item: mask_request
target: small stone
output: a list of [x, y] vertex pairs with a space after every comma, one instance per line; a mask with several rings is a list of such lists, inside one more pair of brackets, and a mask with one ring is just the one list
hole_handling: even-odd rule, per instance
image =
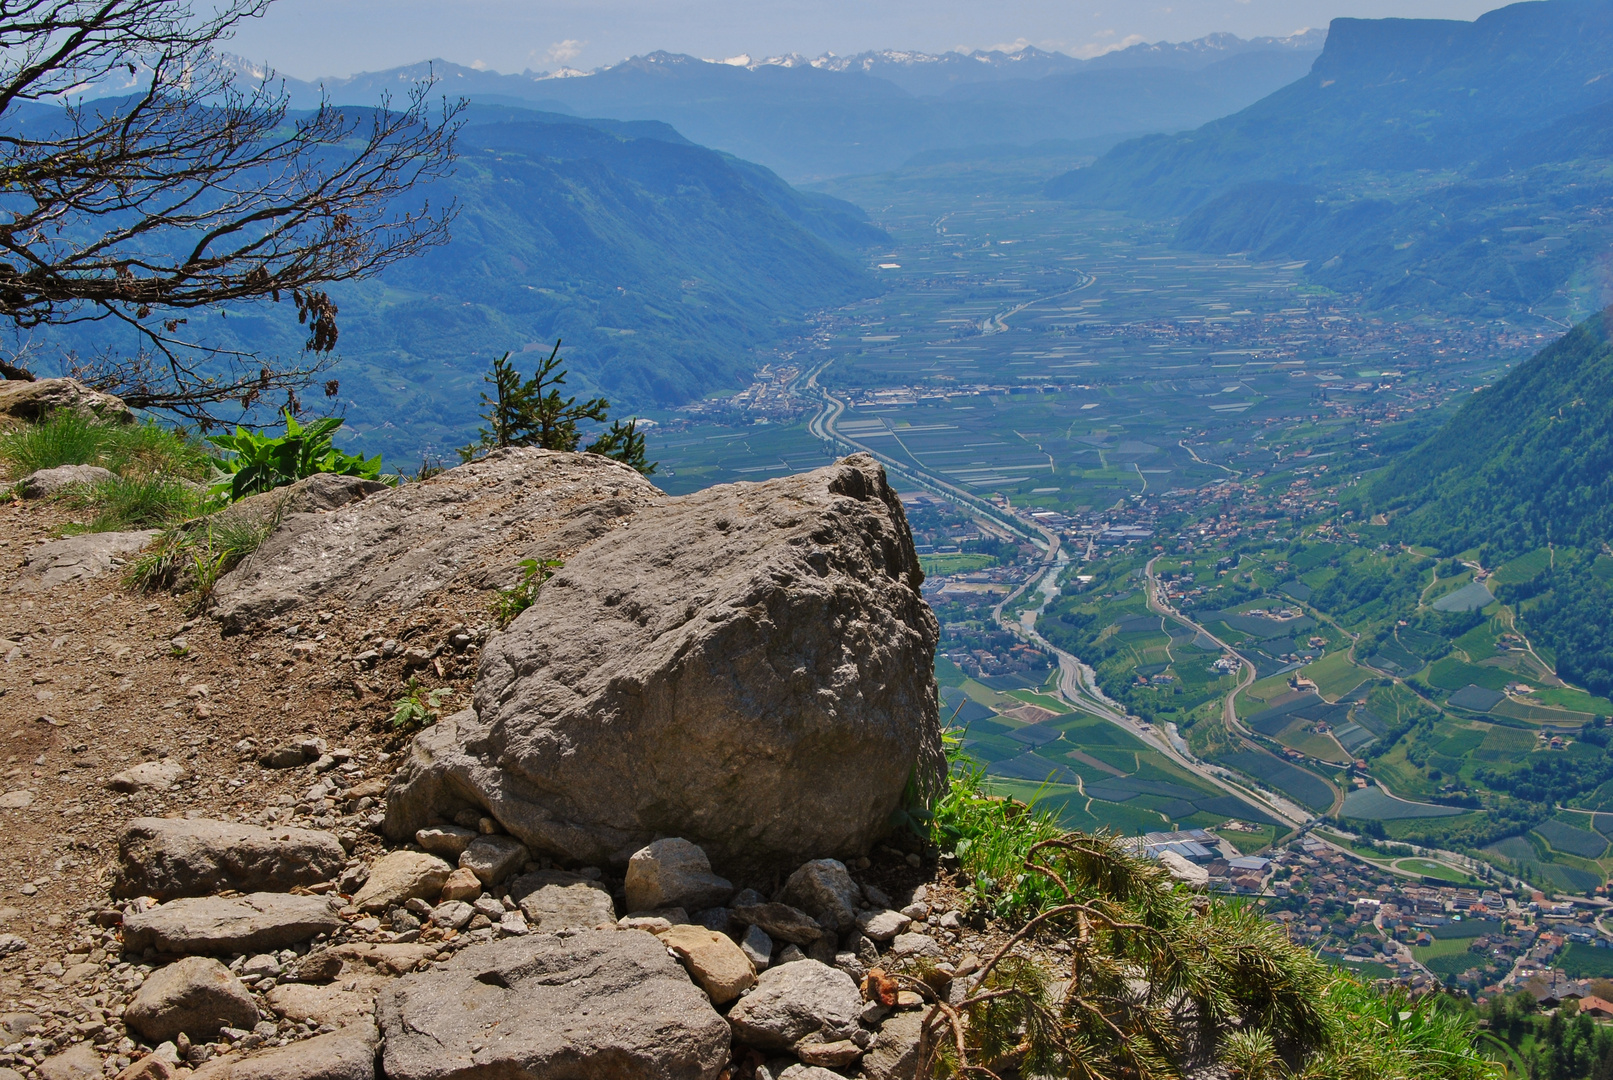
[[416, 843], [428, 852], [456, 862], [465, 850], [478, 835], [474, 830], [452, 825], [427, 827], [417, 831], [415, 835]]
[[918, 1011], [895, 1014], [884, 1021], [871, 1046], [861, 1062], [861, 1067], [868, 1080], [914, 1080], [917, 1066], [917, 1051], [924, 1015]]
[[265, 953], [253, 956], [246, 960], [241, 969], [239, 974], [248, 979], [254, 979], [267, 976], [274, 977], [279, 976], [282, 971], [282, 966], [275, 955]]
[[962, 918], [961, 913], [955, 910], [951, 910], [942, 914], [937, 922], [942, 928], [954, 930], [962, 929]]
[[817, 962], [804, 959], [794, 963], [771, 967], [759, 977], [756, 987], [732, 1007], [727, 1018], [738, 1039], [761, 1050], [790, 1050], [803, 1038], [824, 1029], [839, 1030], [855, 1025], [864, 1005], [855, 983], [844, 973]]
[[901, 909], [901, 913], [914, 921], [923, 921], [928, 917], [929, 911], [928, 905], [921, 902], [914, 902]]
[[694, 925], [672, 926], [658, 935], [663, 943], [676, 954], [697, 984], [705, 990], [715, 1004], [722, 1005], [735, 999], [756, 983], [756, 974], [750, 961], [740, 947], [724, 934]]
[[103, 1076], [101, 1055], [90, 1043], [78, 1043], [59, 1053], [46, 1058], [37, 1069], [40, 1080], [99, 1080]]
[[805, 911], [826, 928], [839, 931], [855, 923], [857, 906], [862, 895], [843, 863], [833, 859], [819, 859], [807, 862], [790, 875], [780, 896], [780, 901]]
[[627, 904], [634, 911], [676, 906], [699, 910], [723, 903], [735, 890], [730, 882], [712, 873], [708, 856], [699, 846], [681, 838], [669, 838], [656, 841], [634, 853], [628, 861], [625, 884]]
[[913, 1009], [921, 1007], [924, 1003], [924, 997], [915, 991], [902, 990], [898, 992], [896, 1005], [897, 1009]]
[[439, 893], [440, 899], [444, 901], [459, 901], [472, 900], [481, 895], [483, 888], [482, 882], [472, 870], [462, 867], [454, 870], [444, 882]]
[[798, 1063], [787, 1067], [777, 1074], [775, 1080], [844, 1080], [843, 1076], [823, 1067]]
[[770, 966], [774, 967], [804, 961], [807, 957], [800, 947], [792, 943], [787, 943], [778, 952]]
[[497, 929], [500, 934], [508, 936], [514, 936], [525, 935], [530, 931], [522, 912], [518, 909], [505, 912], [497, 924]]
[[146, 978], [123, 1013], [125, 1024], [153, 1043], [175, 1039], [182, 1033], [208, 1038], [224, 1027], [250, 1027], [258, 1022], [258, 1010], [246, 987], [217, 959], [191, 956], [159, 969]]
[[469, 904], [456, 900], [442, 902], [432, 910], [430, 918], [435, 925], [456, 931], [464, 928], [475, 915], [475, 909]]
[[580, 876], [557, 871], [541, 871], [521, 877], [510, 883], [511, 895], [516, 898], [530, 925], [547, 933], [562, 929], [589, 929], [617, 922], [611, 894], [599, 883]]
[[300, 943], [341, 928], [341, 921], [324, 897], [269, 893], [254, 893], [240, 897], [183, 898], [125, 917], [124, 943], [127, 950], [139, 952], [149, 947], [170, 954], [250, 954]]
[[176, 761], [165, 759], [140, 763], [114, 775], [106, 782], [109, 789], [122, 793], [132, 793], [141, 791], [165, 792], [186, 775], [187, 769]]
[[308, 954], [293, 963], [286, 977], [298, 982], [318, 984], [330, 982], [340, 975], [342, 968], [342, 959], [327, 950], [319, 950]]
[[460, 855], [458, 860], [460, 869], [470, 869], [483, 884], [492, 885], [501, 882], [523, 866], [531, 857], [525, 845], [512, 837], [501, 835], [482, 835], [470, 842]]
[[920, 956], [939, 959], [944, 957], [944, 951], [936, 940], [926, 935], [918, 933], [905, 933], [896, 936], [891, 945], [891, 953], [898, 957]]
[[871, 913], [858, 921], [863, 933], [868, 937], [879, 942], [889, 941], [907, 930], [912, 922], [911, 917], [901, 912], [886, 909]]
[[818, 922], [805, 912], [781, 903], [765, 903], [752, 905], [736, 905], [733, 909], [735, 919], [743, 924], [759, 926], [773, 938], [787, 941], [800, 945], [809, 945], [823, 935], [823, 929]]
[[417, 896], [428, 899], [436, 899], [454, 870], [449, 864], [433, 855], [406, 851], [393, 851], [372, 864], [366, 885], [353, 897], [353, 905], [366, 912], [380, 912], [401, 904], [411, 897]]
[[24, 789], [15, 789], [0, 795], [0, 809], [26, 809], [31, 806], [34, 800], [34, 792]]
[[832, 1068], [838, 1068], [851, 1065], [863, 1056], [863, 1049], [849, 1039], [823, 1043], [798, 1043], [795, 1048], [795, 1053], [804, 1064]]
[[765, 970], [769, 965], [773, 947], [773, 941], [759, 926], [748, 926], [740, 942], [740, 947], [757, 972]]

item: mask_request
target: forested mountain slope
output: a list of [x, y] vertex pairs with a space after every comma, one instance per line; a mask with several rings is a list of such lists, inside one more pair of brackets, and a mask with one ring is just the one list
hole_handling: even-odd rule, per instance
[[1438, 20], [1334, 20], [1323, 52], [1307, 75], [1242, 111], [1184, 134], [1137, 139], [1117, 146], [1094, 164], [1056, 178], [1047, 189], [1053, 196], [1155, 216], [1184, 216], [1176, 241], [1189, 249], [1306, 259], [1314, 281], [1333, 289], [1364, 293], [1376, 306], [1430, 302], [1455, 308], [1551, 306], [1589, 314], [1607, 301], [1583, 274], [1609, 242], [1607, 210], [1613, 206], [1607, 119], [1613, 95], [1613, 2], [1607, 0], [1551, 0], [1502, 7], [1470, 23]]
[[[426, 452], [444, 455], [473, 436], [483, 375], [496, 355], [563, 342], [571, 393], [608, 395], [619, 416], [648, 405], [674, 405], [747, 380], [768, 347], [806, 328], [809, 313], [869, 295], [876, 290], [864, 248], [889, 242], [852, 204], [795, 190], [764, 168], [691, 143], [665, 124], [583, 120], [522, 109], [474, 106], [470, 111], [454, 176], [424, 192], [436, 206], [452, 198], [460, 208], [451, 243], [389, 269], [379, 279], [331, 289], [342, 315], [336, 370], [353, 443], [402, 467]], [[286, 306], [258, 305], [193, 318], [191, 328], [209, 344], [284, 355], [297, 351], [304, 336]], [[92, 331], [67, 327], [41, 343], [87, 349]]]
[[1518, 602], [1521, 618], [1556, 654], [1561, 675], [1604, 696], [1613, 686], [1613, 563], [1607, 544], [1613, 539], [1613, 312], [1612, 308], [1582, 324], [1492, 386], [1476, 393], [1438, 434], [1397, 461], [1370, 490], [1374, 507], [1392, 513], [1396, 532], [1407, 541], [1432, 545], [1447, 554], [1478, 548], [1480, 561], [1491, 569], [1541, 548], [1550, 549], [1534, 576], [1507, 575], [1498, 587], [1501, 599]]

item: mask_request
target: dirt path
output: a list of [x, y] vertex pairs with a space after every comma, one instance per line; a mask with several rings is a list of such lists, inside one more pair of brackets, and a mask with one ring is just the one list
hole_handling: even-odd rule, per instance
[[[305, 768], [269, 770], [258, 765], [258, 753], [297, 737], [323, 738], [331, 749], [351, 752], [340, 779], [350, 786], [386, 778], [399, 761], [399, 741], [388, 727], [392, 701], [404, 691], [400, 659], [358, 675], [350, 657], [383, 639], [436, 642], [453, 623], [487, 622], [484, 596], [470, 592], [455, 609], [432, 607], [402, 618], [331, 611], [303, 619], [305, 624], [224, 638], [211, 620], [193, 618], [174, 595], [129, 593], [113, 575], [27, 592], [20, 566], [31, 547], [54, 538], [71, 513], [55, 505], [0, 503], [0, 649], [0, 754], [4, 754], [4, 799], [0, 807], [5, 872], [0, 881], [0, 933], [20, 936], [27, 947], [0, 958], [0, 1011], [56, 1012], [69, 1021], [112, 1006], [113, 993], [73, 979], [96, 948], [85, 936], [88, 916], [108, 904], [105, 877], [120, 829], [134, 816], [205, 816], [264, 824], [290, 822], [332, 829], [358, 855], [372, 854], [381, 847], [372, 813], [346, 814], [330, 800], [306, 797], [316, 778]], [[143, 761], [177, 762], [184, 776], [169, 790], [122, 793], [108, 787], [114, 775]], [[451, 656], [442, 677], [429, 667], [420, 674], [426, 686], [451, 685], [467, 699], [476, 659]]]

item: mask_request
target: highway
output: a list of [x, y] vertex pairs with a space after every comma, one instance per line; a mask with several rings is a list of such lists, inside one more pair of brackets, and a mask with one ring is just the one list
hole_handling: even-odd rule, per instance
[[[1054, 655], [1060, 664], [1059, 696], [1074, 708], [1113, 723], [1210, 784], [1291, 827], [1301, 829], [1315, 820], [1308, 812], [1275, 794], [1253, 790], [1234, 778], [1230, 772], [1193, 757], [1182, 740], [1126, 713], [1125, 708], [1105, 695], [1097, 685], [1095, 673], [1077, 657], [1054, 646], [1039, 633], [1035, 624], [1049, 602], [1059, 594], [1060, 580], [1070, 561], [1056, 533], [1013, 517], [1009, 512], [925, 470], [890, 457], [841, 432], [837, 426], [847, 404], [819, 384], [818, 377], [832, 360], [828, 360], [811, 369], [801, 384], [802, 391], [818, 400], [818, 410], [807, 426], [811, 435], [846, 451], [868, 453], [892, 472], [927, 491], [948, 499], [990, 526], [1005, 529], [1037, 545], [1044, 557], [1032, 575], [994, 608], [994, 615], [1000, 626]], [[1033, 588], [1041, 594], [1041, 603], [1020, 613], [1017, 622], [1007, 615], [1014, 602]], [[1232, 692], [1225, 705], [1232, 723], [1236, 723]]]

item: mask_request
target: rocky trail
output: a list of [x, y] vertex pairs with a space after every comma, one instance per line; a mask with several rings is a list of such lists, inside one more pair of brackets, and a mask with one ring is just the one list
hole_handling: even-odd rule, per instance
[[[583, 1076], [816, 1080], [913, 1077], [922, 999], [885, 973], [921, 969], [936, 996], [960, 995], [1001, 930], [967, 920], [949, 878], [885, 824], [911, 781], [935, 776], [940, 745], [930, 673], [935, 637], [904, 519], [876, 464], [856, 458], [808, 475], [670, 500], [625, 467], [587, 456], [516, 450], [393, 491], [304, 481], [276, 511], [279, 525], [253, 557], [219, 581], [206, 612], [171, 594], [131, 592], [120, 572], [144, 541], [125, 533], [63, 538], [74, 512], [58, 500], [16, 498], [0, 507], [0, 816], [6, 856], [0, 904], [0, 1077], [248, 1080]], [[490, 603], [534, 556], [565, 562], [531, 608], [501, 632]], [[418, 736], [391, 726], [396, 701], [438, 689], [444, 717]]]

